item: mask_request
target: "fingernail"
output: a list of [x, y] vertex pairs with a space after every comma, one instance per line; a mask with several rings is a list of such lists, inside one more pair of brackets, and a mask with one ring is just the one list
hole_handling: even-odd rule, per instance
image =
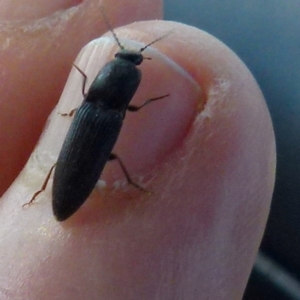
[[[145, 100], [169, 94], [168, 97], [149, 104], [137, 112], [127, 112], [119, 138], [113, 151], [121, 157], [131, 175], [142, 174], [150, 170], [153, 166], [161, 161], [171, 152], [179, 146], [188, 132], [197, 111], [197, 107], [203, 98], [200, 88], [189, 74], [167, 57], [149, 46], [142, 54], [152, 60], [145, 59], [139, 67], [142, 71], [142, 78], [140, 86], [130, 104], [135, 105], [141, 105]], [[82, 90], [83, 76], [73, 67], [59, 103], [49, 119], [49, 123], [38, 146], [35, 151], [34, 157], [35, 163], [42, 163], [51, 167], [55, 162], [72, 119], [71, 117], [63, 117], [58, 113], [68, 113], [73, 109], [79, 107], [83, 99]], [[108, 61], [112, 60], [115, 53], [119, 50], [114, 40], [110, 38], [100, 38], [88, 44], [79, 55], [75, 63], [87, 76], [86, 91], [98, 72]], [[101, 178], [109, 182], [121, 176], [114, 166], [111, 171], [106, 171]], [[126, 49], [139, 49], [145, 45], [132, 41], [120, 40]]]
[[0, 4], [0, 18], [2, 21], [27, 20], [32, 20], [42, 18], [54, 13], [57, 11], [66, 9], [79, 4], [83, 1], [81, 0], [62, 0], [40, 1], [35, 0], [27, 1], [20, 0], [18, 1], [2, 0]]

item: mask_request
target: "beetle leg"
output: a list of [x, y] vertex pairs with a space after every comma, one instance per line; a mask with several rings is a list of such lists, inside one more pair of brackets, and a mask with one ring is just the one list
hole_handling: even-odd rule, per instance
[[125, 176], [128, 183], [128, 184], [132, 185], [138, 189], [142, 191], [147, 193], [151, 193], [133, 181], [130, 176], [125, 166], [122, 161], [116, 154], [112, 153], [111, 153], [109, 157], [109, 160], [117, 160]]
[[169, 96], [169, 94], [164, 95], [159, 97], [149, 99], [145, 101], [142, 105], [138, 106], [132, 105], [128, 105], [128, 106], [127, 110], [131, 112], [135, 112], [142, 108], [148, 104], [155, 101], [165, 98]]
[[33, 196], [29, 202], [22, 205], [23, 209], [26, 206], [28, 206], [32, 204], [37, 196], [42, 192], [45, 191], [46, 188], [51, 175], [56, 165], [56, 162], [50, 169], [47, 176], [46, 177], [42, 185], [41, 189], [36, 192], [35, 192]]
[[72, 117], [74, 115], [78, 108], [76, 108], [72, 109], [69, 113], [58, 113], [62, 116], [67, 116]]
[[85, 99], [86, 96], [85, 89], [87, 80], [87, 76], [79, 67], [74, 64], [73, 65], [80, 73], [83, 77], [82, 91], [82, 95], [83, 95]]
[[[74, 64], [73, 65], [77, 70], [83, 77], [82, 92], [83, 96], [86, 97], [85, 89], [87, 80], [87, 76], [79, 67]], [[62, 116], [67, 116], [72, 117], [74, 115], [78, 108], [74, 108], [76, 109], [72, 109], [69, 113], [58, 113]]]

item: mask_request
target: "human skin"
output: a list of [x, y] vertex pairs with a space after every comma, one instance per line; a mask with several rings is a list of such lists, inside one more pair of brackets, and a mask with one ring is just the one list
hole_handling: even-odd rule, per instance
[[[115, 182], [125, 182], [117, 163], [111, 163], [100, 178], [107, 182], [107, 188], [98, 187], [75, 215], [65, 222], [59, 223], [54, 219], [51, 208], [51, 187], [41, 194], [32, 206], [21, 208], [40, 187], [61, 146], [62, 140], [71, 120], [58, 114], [78, 106], [82, 100], [80, 74], [73, 70], [58, 105], [50, 117], [42, 137], [26, 167], [1, 199], [0, 214], [1, 223], [0, 232], [0, 299], [234, 299], [241, 299], [264, 230], [273, 189], [275, 166], [275, 142], [270, 118], [262, 95], [253, 77], [241, 61], [224, 45], [211, 36], [197, 29], [173, 22], [145, 21], [117, 29], [116, 33], [127, 47], [140, 47], [167, 33], [172, 33], [152, 46], [157, 50], [147, 49], [145, 56], [153, 58], [142, 63], [143, 80], [133, 103], [140, 103], [148, 98], [170, 93], [168, 98], [152, 104], [136, 113], [128, 113], [115, 151], [122, 157], [132, 177], [152, 191], [151, 196], [126, 185], [113, 188]], [[1, 100], [1, 134], [18, 131], [17, 142], [2, 146], [0, 158], [14, 156], [7, 161], [14, 162], [22, 150], [27, 155], [39, 133], [38, 124], [42, 124], [63, 82], [65, 70], [61, 62], [73, 47], [74, 37], [81, 35], [93, 36], [95, 24], [100, 24], [101, 13], [95, 16], [95, 3], [89, 1], [81, 7], [77, 18], [63, 24], [65, 30], [56, 42], [64, 40], [67, 44], [55, 61], [49, 60], [50, 47], [41, 42], [44, 48], [35, 47], [45, 65], [35, 76], [35, 59], [28, 60], [29, 65], [26, 77], [37, 84], [28, 86], [23, 83], [22, 101], [13, 93], [5, 103]], [[76, 63], [91, 78], [118, 49], [108, 33], [105, 38], [89, 44], [77, 58]], [[113, 27], [123, 14], [114, 3], [109, 2], [104, 5]], [[4, 89], [7, 95], [15, 91], [12, 87], [19, 86], [21, 74], [15, 70], [6, 80], [11, 89]], [[161, 17], [160, 3], [147, 7], [147, 12], [153, 19]], [[45, 82], [39, 78], [44, 73], [52, 81], [41, 104], [39, 91], [44, 91]], [[3, 109], [17, 113], [12, 125]], [[9, 58], [14, 59], [13, 47], [2, 64], [9, 65]], [[137, 10], [136, 15], [129, 17], [139, 19], [145, 17], [143, 10]], [[81, 29], [82, 18], [91, 22]], [[37, 38], [43, 39], [46, 33], [37, 31]], [[14, 164], [16, 170], [21, 169], [22, 161]], [[1, 174], [5, 173], [5, 163], [1, 161]], [[25, 36], [23, 43], [33, 43]]]

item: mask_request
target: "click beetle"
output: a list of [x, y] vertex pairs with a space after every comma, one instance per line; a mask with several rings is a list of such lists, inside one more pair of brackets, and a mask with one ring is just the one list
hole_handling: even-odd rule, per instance
[[87, 77], [84, 72], [74, 65], [83, 77], [82, 91], [84, 99], [81, 105], [76, 111], [72, 122], [55, 165], [51, 168], [40, 190], [35, 193], [28, 204], [32, 203], [39, 193], [45, 190], [52, 172], [55, 168], [52, 191], [52, 206], [54, 215], [58, 221], [64, 221], [77, 211], [91, 193], [97, 183], [107, 161], [117, 159], [126, 177], [128, 183], [144, 191], [144, 189], [132, 181], [122, 161], [112, 150], [117, 140], [127, 111], [135, 112], [151, 102], [165, 98], [168, 94], [158, 97], [149, 99], [139, 106], [130, 105], [131, 100], [136, 92], [141, 80], [141, 70], [137, 68], [145, 58], [141, 53], [148, 47], [166, 36], [160, 37], [138, 50], [128, 50], [123, 47], [113, 30], [109, 27], [116, 42], [120, 49], [115, 55], [113, 60], [107, 63], [99, 72], [86, 93], [85, 88]]

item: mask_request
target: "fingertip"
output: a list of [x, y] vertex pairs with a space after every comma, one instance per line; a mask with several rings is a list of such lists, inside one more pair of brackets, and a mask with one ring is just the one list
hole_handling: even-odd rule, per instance
[[[164, 223], [176, 224], [176, 229], [185, 228], [184, 234], [175, 236], [178, 244], [188, 236], [193, 236], [193, 240], [200, 246], [193, 253], [193, 259], [201, 261], [198, 275], [202, 278], [216, 277], [227, 282], [229, 288], [236, 279], [236, 290], [241, 297], [249, 275], [265, 227], [274, 186], [276, 158], [274, 133], [270, 116], [263, 96], [253, 76], [240, 59], [225, 45], [205, 32], [189, 26], [172, 22], [159, 21], [155, 24], [146, 22], [130, 25], [135, 30], [141, 31], [144, 36], [152, 36], [158, 26], [160, 32], [172, 29], [175, 33], [171, 35], [162, 43], [157, 45], [157, 48], [184, 69], [199, 85], [203, 93], [204, 105], [197, 110], [194, 106], [193, 121], [179, 148], [175, 149], [157, 170], [152, 181], [156, 191], [156, 201], [159, 205], [159, 211], [150, 213], [152, 220], [156, 218], [158, 223], [163, 214], [163, 220], [158, 231], [164, 229]], [[215, 264], [219, 255], [225, 259], [221, 262], [230, 273], [226, 272], [220, 277], [220, 265]], [[211, 253], [211, 258], [207, 260], [196, 252]], [[130, 37], [130, 28], [125, 28], [125, 32]], [[227, 290], [230, 299], [236, 297]], [[195, 229], [199, 234], [193, 234]], [[238, 264], [243, 260], [243, 265]], [[204, 280], [205, 284], [210, 284]]]

